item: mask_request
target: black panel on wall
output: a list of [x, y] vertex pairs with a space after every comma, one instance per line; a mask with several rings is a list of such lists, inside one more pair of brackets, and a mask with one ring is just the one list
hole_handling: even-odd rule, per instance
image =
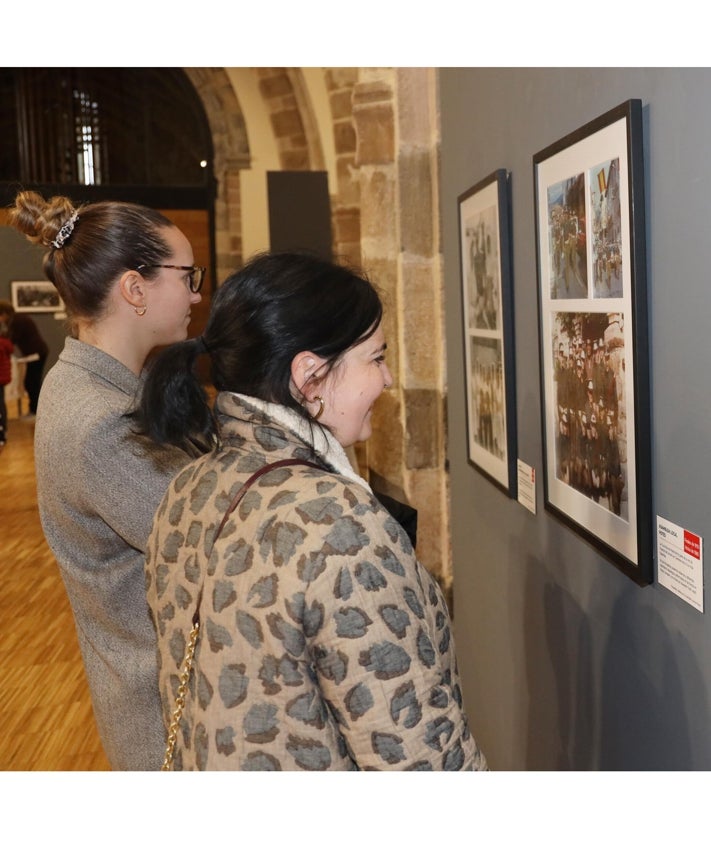
[[268, 185], [270, 248], [277, 251], [292, 250], [309, 251], [325, 259], [332, 259], [331, 215], [327, 173], [308, 171], [275, 171], [267, 173]]

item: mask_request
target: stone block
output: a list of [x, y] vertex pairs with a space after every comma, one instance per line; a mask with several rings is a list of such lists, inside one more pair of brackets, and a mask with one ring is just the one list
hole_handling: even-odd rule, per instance
[[333, 214], [333, 224], [335, 237], [338, 242], [356, 242], [360, 240], [361, 229], [360, 226], [360, 211], [358, 207], [343, 207], [335, 210]]
[[403, 430], [400, 420], [400, 403], [396, 391], [385, 391], [376, 402], [373, 411], [372, 419], [373, 433], [368, 442], [368, 463], [375, 470], [390, 481], [402, 487], [403, 469], [402, 449], [403, 445]]
[[[371, 81], [362, 81], [355, 85], [353, 89], [353, 110], [359, 110], [366, 109], [374, 104], [392, 103], [394, 99], [393, 90], [390, 81], [384, 78], [375, 78]], [[372, 71], [374, 74], [379, 72], [377, 69]]]
[[337, 189], [338, 201], [344, 205], [360, 205], [360, 194], [359, 171], [354, 165], [354, 153], [349, 153], [338, 156], [336, 161], [337, 181]]
[[351, 89], [358, 79], [359, 72], [359, 68], [350, 68], [344, 67], [342, 68], [328, 68], [325, 72], [325, 77], [328, 90], [337, 90], [343, 88], [347, 88]]
[[417, 557], [432, 574], [442, 582], [451, 581], [451, 546], [450, 541], [446, 475], [440, 470], [415, 470], [408, 475], [408, 494], [409, 504], [416, 508], [418, 512]]
[[354, 127], [352, 122], [343, 120], [334, 124], [333, 129], [336, 154], [354, 154], [356, 150], [356, 137]]
[[398, 115], [398, 134], [400, 146], [418, 145], [427, 147], [437, 143], [439, 135], [439, 125], [436, 104], [436, 69], [430, 67], [398, 68], [397, 77]]
[[354, 117], [357, 139], [356, 164], [360, 166], [371, 164], [384, 164], [393, 163], [395, 156], [395, 131], [393, 109], [391, 103], [376, 104], [354, 108]]
[[334, 122], [344, 118], [351, 119], [352, 111], [352, 88], [347, 88], [332, 93], [330, 97], [330, 104], [332, 117]]
[[403, 388], [425, 388], [441, 390], [443, 377], [445, 345], [442, 333], [441, 306], [438, 278], [435, 273], [439, 270], [439, 261], [414, 260], [404, 256], [401, 264], [403, 305], [401, 309], [403, 365]]
[[388, 249], [394, 255], [398, 252], [394, 245], [397, 240], [397, 221], [396, 192], [394, 178], [394, 173], [376, 169], [361, 170], [360, 189], [361, 225], [362, 236], [367, 239], [380, 240], [385, 240]]
[[400, 189], [401, 229], [401, 247], [406, 252], [427, 257], [433, 256], [435, 221], [435, 208], [433, 204], [433, 192], [431, 158], [429, 150], [415, 147], [402, 151], [398, 163], [398, 177]]
[[274, 72], [269, 69], [263, 69], [259, 70], [260, 76], [259, 85], [260, 91], [266, 100], [294, 93], [293, 92], [291, 82], [285, 71], [280, 71]]
[[310, 163], [307, 149], [294, 149], [283, 152], [281, 156], [283, 169], [287, 171], [304, 171], [310, 169]]
[[443, 446], [441, 396], [437, 391], [430, 389], [405, 389], [402, 393], [405, 410], [406, 446], [405, 451], [405, 464], [408, 469], [436, 468], [443, 462]]
[[271, 115], [271, 119], [275, 134], [277, 138], [281, 138], [303, 134], [303, 126], [299, 111], [295, 108], [280, 111]]

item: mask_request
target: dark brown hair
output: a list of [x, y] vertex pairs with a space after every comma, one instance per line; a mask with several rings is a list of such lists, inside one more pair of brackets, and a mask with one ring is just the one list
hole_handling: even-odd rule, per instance
[[[10, 223], [31, 241], [48, 249], [43, 261], [44, 274], [56, 287], [64, 303], [70, 318], [94, 319], [103, 312], [111, 286], [124, 271], [165, 261], [170, 255], [170, 249], [161, 235], [161, 229], [173, 227], [173, 223], [156, 210], [130, 203], [104, 201], [75, 207], [70, 199], [59, 195], [47, 200], [35, 191], [19, 192], [9, 213]], [[158, 270], [145, 270], [141, 273], [149, 279]]]

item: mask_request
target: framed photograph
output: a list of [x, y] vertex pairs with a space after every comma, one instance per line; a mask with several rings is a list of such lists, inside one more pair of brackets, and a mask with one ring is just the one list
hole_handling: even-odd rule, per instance
[[653, 531], [651, 513], [651, 463], [642, 115], [641, 100], [629, 100], [533, 156], [537, 245], [545, 508], [568, 524], [641, 585], [652, 580]]
[[54, 285], [48, 281], [29, 281], [20, 280], [11, 282], [12, 305], [16, 312], [36, 313], [57, 312], [64, 310], [64, 305]]
[[460, 249], [467, 419], [468, 455], [469, 462], [510, 497], [517, 494], [515, 392], [510, 213], [510, 178], [505, 170], [499, 169], [458, 197]]

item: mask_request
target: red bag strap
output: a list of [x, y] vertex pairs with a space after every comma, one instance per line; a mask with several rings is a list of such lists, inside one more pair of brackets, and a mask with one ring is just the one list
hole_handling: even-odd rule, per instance
[[238, 506], [251, 485], [265, 474], [280, 467], [285, 467], [299, 464], [312, 467], [323, 471], [323, 467], [307, 460], [295, 458], [290, 459], [283, 459], [276, 462], [265, 464], [248, 478], [234, 497], [225, 513], [221, 522], [214, 536], [212, 545], [214, 546], [229, 517], [235, 510]]

